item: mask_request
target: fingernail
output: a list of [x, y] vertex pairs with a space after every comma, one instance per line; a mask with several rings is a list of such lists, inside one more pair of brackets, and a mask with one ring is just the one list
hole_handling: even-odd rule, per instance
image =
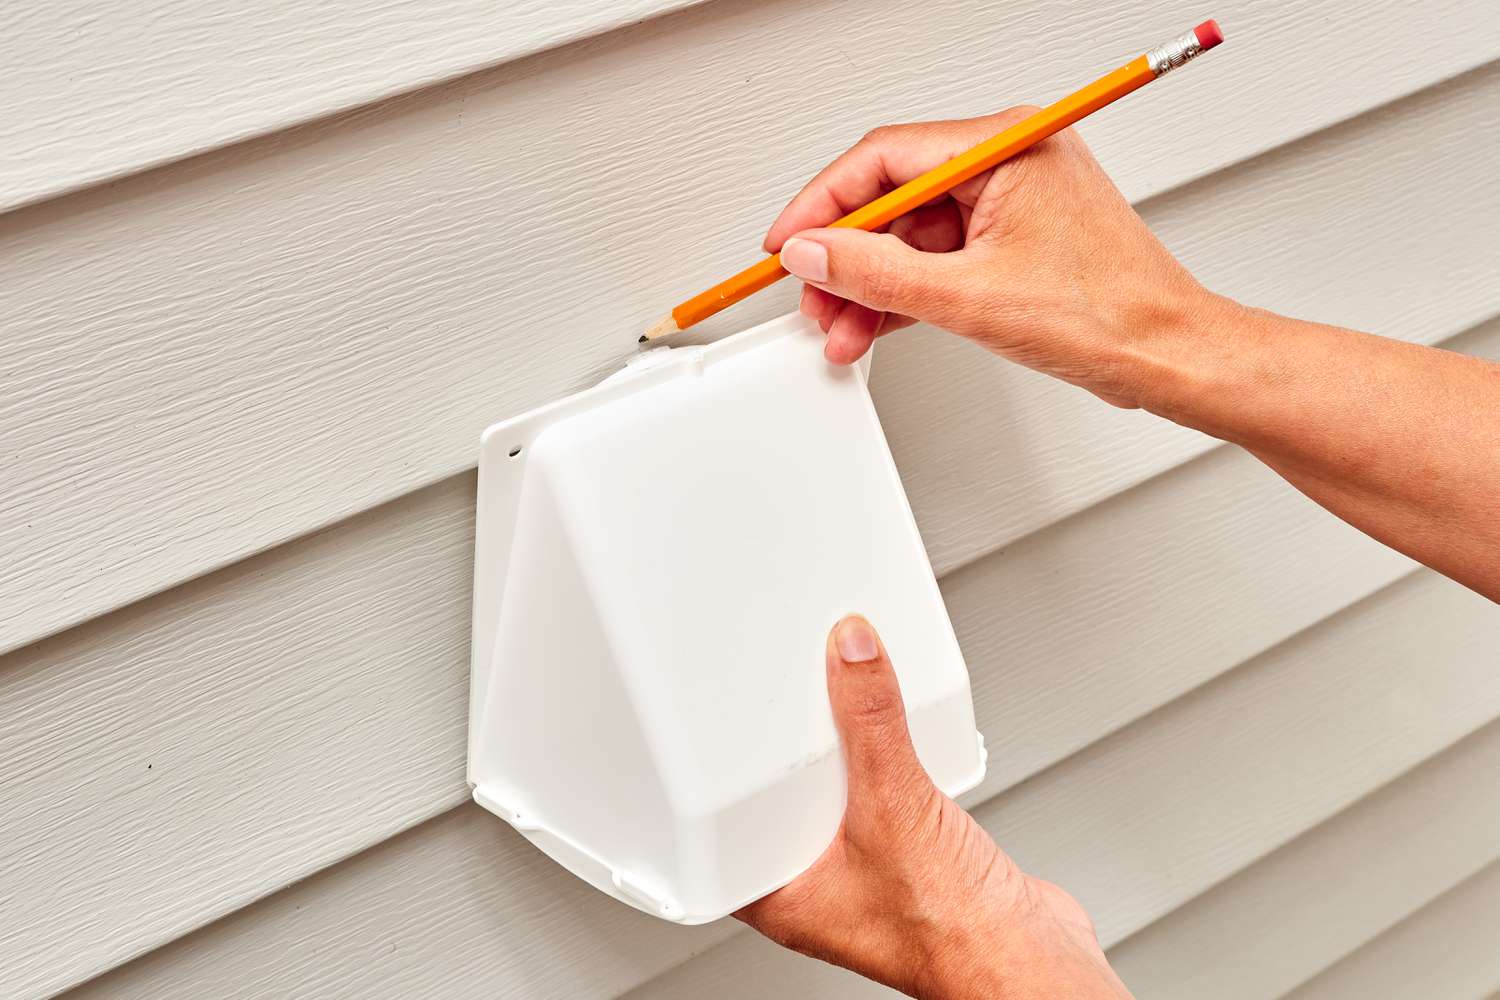
[[861, 618], [849, 617], [839, 623], [836, 630], [835, 643], [841, 659], [848, 663], [858, 663], [867, 662], [877, 659], [879, 655], [879, 647], [876, 635], [872, 627]]
[[806, 281], [823, 282], [828, 281], [828, 250], [821, 244], [809, 239], [793, 238], [786, 241], [781, 251], [781, 262], [784, 268], [793, 275]]

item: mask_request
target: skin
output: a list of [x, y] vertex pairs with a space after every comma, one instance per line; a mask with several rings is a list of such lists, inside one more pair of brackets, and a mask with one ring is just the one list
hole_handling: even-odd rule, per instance
[[830, 634], [826, 648], [827, 686], [847, 770], [848, 805], [835, 839], [816, 863], [789, 885], [745, 907], [735, 915], [781, 945], [852, 970], [908, 994], [928, 1000], [1129, 997], [1107, 962], [1085, 910], [1059, 887], [1023, 874], [971, 817], [935, 787], [914, 753], [895, 671], [873, 627], [861, 617], [844, 618]]
[[[781, 213], [764, 242], [805, 285], [801, 308], [827, 332], [826, 356], [834, 363], [853, 363], [880, 337], [919, 320], [950, 331], [1020, 364], [1079, 386], [1118, 407], [1141, 408], [1245, 448], [1315, 502], [1371, 536], [1492, 599], [1500, 596], [1500, 364], [1250, 308], [1204, 289], [1156, 239], [1071, 129], [1062, 132], [875, 234], [823, 226], [1034, 112], [1022, 107], [984, 118], [887, 127], [872, 132], [814, 178]], [[829, 690], [849, 766], [849, 810], [834, 844], [809, 873], [742, 911], [741, 918], [779, 942], [920, 997], [1127, 997], [1109, 969], [1083, 909], [1062, 890], [1022, 874], [979, 827], [931, 785], [912, 752], [893, 675], [883, 657], [854, 662], [829, 638]]]

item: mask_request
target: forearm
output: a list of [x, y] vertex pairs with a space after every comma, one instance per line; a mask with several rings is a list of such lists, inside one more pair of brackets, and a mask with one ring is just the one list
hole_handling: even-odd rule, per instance
[[1187, 308], [1180, 324], [1144, 341], [1139, 352], [1143, 406], [1158, 414], [1246, 448], [1311, 498], [1366, 533], [1498, 601], [1500, 596], [1500, 365], [1458, 354], [1245, 308], [1209, 295]]

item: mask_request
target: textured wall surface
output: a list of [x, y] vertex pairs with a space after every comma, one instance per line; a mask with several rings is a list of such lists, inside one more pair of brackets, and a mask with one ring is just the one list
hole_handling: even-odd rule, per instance
[[[631, 354], [637, 329], [682, 295], [754, 258], [763, 227], [810, 172], [874, 125], [1048, 100], [1188, 25], [1169, 3], [937, 0], [917, 19], [897, 0], [351, 3], [170, 3], [152, 13], [69, 1], [16, 12], [0, 42], [0, 658], [0, 996], [137, 997], [851, 997], [884, 992], [839, 971], [782, 953], [730, 922], [684, 930], [597, 895], [468, 802], [463, 777], [475, 453], [482, 426], [595, 382]], [[1237, 450], [1018, 369], [930, 329], [882, 343], [875, 398], [969, 663], [992, 770], [966, 803], [1024, 864], [1079, 894], [1126, 979], [1144, 996], [1483, 996], [1500, 988], [1491, 934], [1500, 901], [1500, 800], [1487, 788], [1500, 763], [1500, 611], [1357, 534]], [[1312, 39], [1350, 4], [1225, 0], [1226, 46], [1084, 124], [1082, 131], [1150, 224], [1210, 287], [1261, 306], [1500, 358], [1499, 32], [1481, 26], [1414, 49], [1437, 21], [1488, 25], [1483, 0], [1364, 3], [1337, 51], [1315, 52]], [[794, 290], [780, 287], [707, 324], [713, 337], [787, 310]], [[1206, 122], [1190, 143], [1172, 123]]]

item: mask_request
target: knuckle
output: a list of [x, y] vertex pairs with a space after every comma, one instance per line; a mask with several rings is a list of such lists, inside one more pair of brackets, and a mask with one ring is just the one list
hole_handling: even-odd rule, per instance
[[902, 704], [899, 695], [885, 687], [863, 690], [852, 699], [848, 707], [850, 717], [858, 723], [878, 729], [899, 718], [902, 712]]
[[1070, 127], [1062, 130], [1050, 138], [1055, 141], [1052, 148], [1056, 149], [1067, 155], [1069, 159], [1078, 159], [1091, 160], [1092, 156], [1085, 141], [1075, 129]]
[[930, 122], [887, 124], [876, 127], [866, 132], [860, 141], [859, 145], [875, 149], [887, 149], [901, 146], [920, 141], [939, 123]]
[[862, 298], [867, 299], [867, 304], [879, 308], [893, 301], [899, 287], [899, 278], [893, 274], [893, 269], [883, 264], [870, 267], [862, 277], [863, 293]]
[[1007, 108], [992, 116], [992, 120], [1001, 127], [1008, 127], [1032, 116], [1042, 110], [1040, 106], [1032, 104], [1023, 104]]
[[941, 811], [936, 800], [942, 797], [924, 774], [903, 767], [892, 769], [883, 774], [878, 786], [870, 794], [870, 812], [883, 830], [918, 849], [918, 855], [929, 854], [943, 839]]
[[915, 277], [909, 267], [902, 263], [898, 254], [906, 249], [898, 235], [887, 233], [876, 236], [875, 252], [868, 257], [861, 278], [862, 287], [865, 297], [873, 304], [880, 305], [909, 300], [912, 294]]

